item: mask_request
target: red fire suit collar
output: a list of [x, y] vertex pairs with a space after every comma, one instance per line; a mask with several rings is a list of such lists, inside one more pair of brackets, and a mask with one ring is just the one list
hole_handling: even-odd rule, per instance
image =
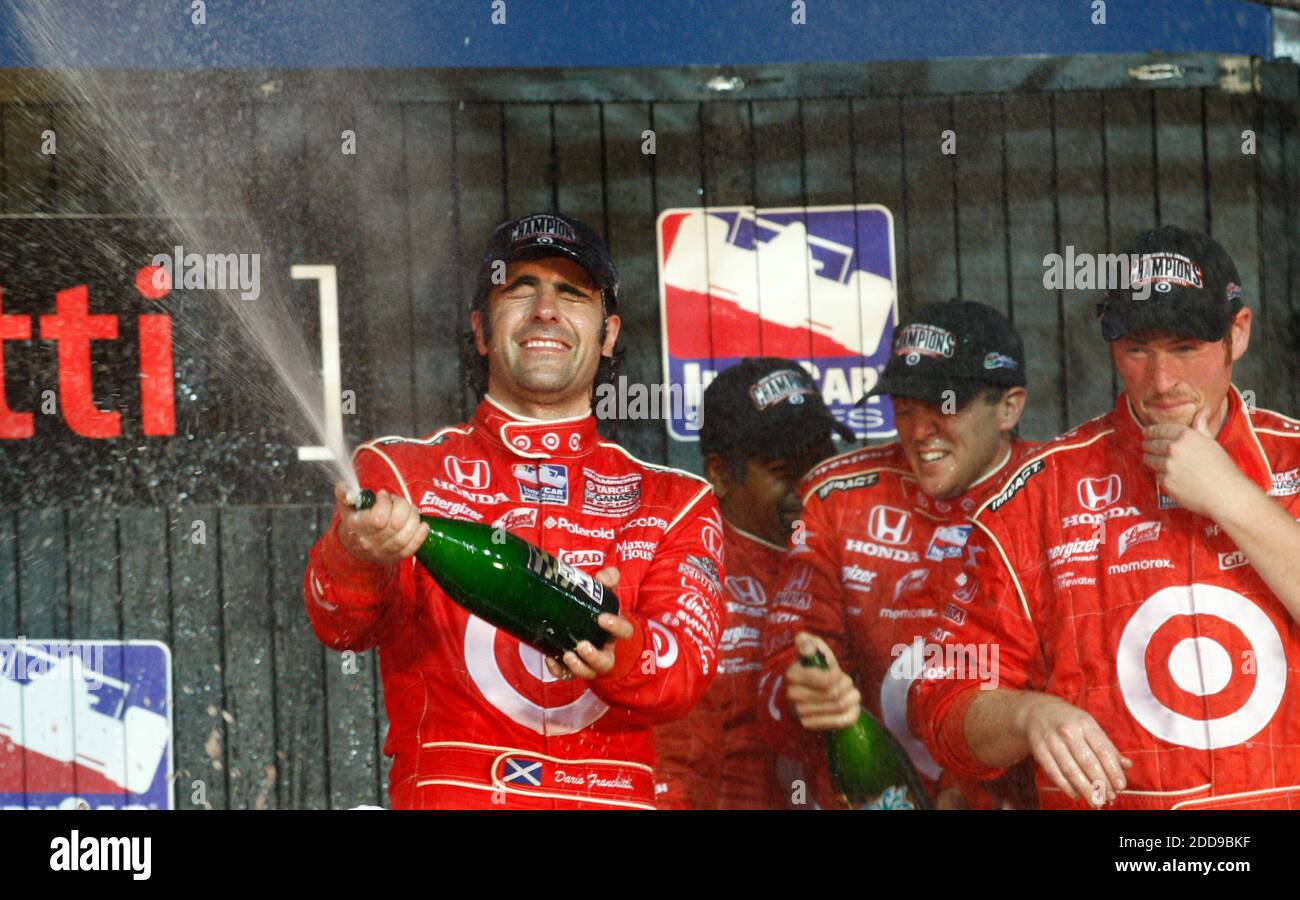
[[[1251, 423], [1247, 407], [1236, 387], [1232, 386], [1228, 393], [1228, 410], [1217, 438], [1218, 442], [1241, 471], [1263, 491], [1268, 492], [1272, 486], [1272, 470]], [[1116, 413], [1112, 418], [1120, 445], [1140, 459], [1142, 455], [1143, 427], [1137, 418], [1128, 395], [1124, 391], [1117, 400]]]
[[485, 395], [476, 411], [473, 422], [492, 442], [499, 444], [518, 456], [536, 459], [582, 457], [592, 451], [601, 439], [597, 429], [597, 420], [592, 414], [558, 419], [535, 419], [511, 412], [489, 395]]

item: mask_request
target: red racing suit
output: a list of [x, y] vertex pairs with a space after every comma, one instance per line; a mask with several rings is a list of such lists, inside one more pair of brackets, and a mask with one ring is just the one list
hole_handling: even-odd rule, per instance
[[724, 520], [726, 568], [726, 618], [719, 651], [718, 677], [692, 712], [684, 718], [656, 729], [656, 803], [659, 809], [754, 809], [783, 808], [785, 804], [776, 782], [775, 756], [760, 735], [756, 708], [758, 672], [762, 668], [761, 639], [767, 603], [773, 593], [784, 549], [735, 527]]
[[[919, 676], [922, 645], [937, 630], [947, 598], [938, 601], [924, 588], [931, 583], [953, 580], [957, 594], [973, 580], [975, 556], [966, 543], [971, 528], [965, 518], [1036, 445], [1016, 439], [1003, 462], [961, 496], [944, 502], [930, 499], [920, 489], [898, 442], [838, 455], [815, 467], [801, 483], [804, 533], [796, 531], [778, 583], [782, 586], [770, 605], [764, 633], [764, 669], [760, 685], [760, 715], [770, 742], [778, 752], [811, 766], [815, 783], [814, 795], [824, 807], [830, 800], [823, 735], [804, 729], [785, 697], [784, 672], [795, 659], [794, 636], [803, 629], [823, 638], [860, 691], [864, 706], [879, 718], [899, 740], [931, 792], [953, 785], [908, 726], [908, 692], [912, 679]], [[974, 807], [993, 804], [978, 785], [967, 785], [967, 802]]]
[[345, 550], [336, 534], [337, 518], [311, 552], [304, 587], [307, 611], [316, 635], [330, 649], [362, 651], [377, 646], [390, 725], [383, 752], [393, 757], [389, 795], [392, 808], [653, 808], [653, 726], [685, 715], [703, 694], [715, 671], [720, 627], [723, 542], [720, 514], [708, 483], [692, 475], [639, 461], [598, 435], [594, 416], [546, 421], [516, 417], [485, 397], [471, 422], [421, 439], [385, 438], [365, 444], [354, 455], [360, 485], [404, 496], [424, 514], [494, 524], [591, 573], [606, 565], [618, 566], [620, 613], [634, 625], [634, 635], [615, 644], [615, 668], [593, 681], [554, 679], [539, 652], [487, 624], [450, 600], [414, 558], [388, 568], [359, 561]]
[[[964, 738], [965, 713], [981, 687], [966, 663], [975, 653], [997, 651], [995, 687], [1049, 692], [1090, 713], [1120, 752], [1134, 761], [1116, 808], [1300, 808], [1300, 629], [1225, 532], [1211, 520], [1185, 511], [1158, 491], [1154, 473], [1142, 463], [1142, 431], [1123, 394], [1114, 410], [1056, 439], [1011, 475], [1000, 492], [975, 511], [972, 545], [988, 549], [979, 559], [978, 590], [945, 620], [944, 660], [913, 686], [912, 722], [940, 763], [970, 777], [997, 775], [975, 758]], [[1242, 472], [1295, 517], [1300, 517], [1300, 424], [1267, 410], [1248, 410], [1234, 387], [1218, 441]], [[1037, 770], [1040, 801], [1044, 808], [1086, 808], [1086, 800], [1072, 801]]]

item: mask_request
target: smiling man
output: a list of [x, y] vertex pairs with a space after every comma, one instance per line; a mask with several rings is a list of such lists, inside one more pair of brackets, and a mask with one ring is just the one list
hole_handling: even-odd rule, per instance
[[[333, 650], [378, 649], [390, 726], [384, 752], [394, 757], [389, 793], [393, 808], [653, 808], [653, 725], [683, 716], [703, 693], [715, 671], [721, 619], [722, 524], [709, 484], [691, 474], [642, 462], [600, 437], [591, 409], [594, 381], [612, 376], [619, 333], [617, 273], [601, 240], [582, 222], [556, 214], [535, 214], [497, 226], [484, 253], [470, 319], [474, 352], [466, 375], [485, 393], [472, 421], [419, 438], [387, 437], [364, 444], [353, 455], [360, 484], [378, 491], [375, 506], [359, 513], [346, 504], [343, 485], [335, 486], [338, 503], [329, 530], [312, 550], [305, 581], [306, 608], [316, 635]], [[548, 658], [456, 606], [412, 556], [427, 533], [421, 514], [486, 523], [550, 551], [564, 564], [591, 571], [620, 598], [620, 614], [599, 617], [610, 638], [601, 648], [584, 641], [561, 659]]]
[[1236, 265], [1220, 245], [1205, 234], [1165, 226], [1142, 234], [1131, 251], [1131, 283], [1101, 303], [1101, 329], [1125, 388], [1114, 410], [1063, 435], [1016, 469], [1003, 490], [976, 510], [971, 546], [982, 548], [976, 594], [947, 629], [949, 646], [998, 646], [1001, 665], [996, 684], [970, 672], [936, 669], [913, 689], [914, 723], [940, 763], [967, 776], [985, 778], [1030, 757], [1036, 765], [1041, 805], [1053, 808], [1300, 808], [1300, 422], [1248, 406], [1231, 383], [1233, 365], [1247, 352], [1253, 314], [1243, 306]]
[[721, 506], [728, 573], [725, 582], [726, 617], [719, 655], [719, 676], [690, 715], [656, 730], [656, 799], [660, 809], [740, 809], [785, 808], [788, 799], [776, 782], [776, 758], [759, 735], [756, 686], [761, 666], [761, 633], [769, 597], [773, 593], [783, 554], [802, 509], [796, 486], [811, 467], [833, 453], [832, 433], [850, 442], [855, 436], [828, 411], [815, 381], [797, 364], [784, 358], [748, 358], [720, 373], [704, 392], [700, 445], [706, 472]]
[[[994, 489], [999, 476], [1013, 469], [1034, 447], [1014, 436], [1026, 399], [1023, 345], [1010, 322], [994, 309], [971, 301], [925, 304], [897, 327], [890, 360], [873, 393], [891, 395], [899, 441], [834, 457], [810, 471], [800, 488], [804, 510], [768, 612], [764, 638], [765, 667], [761, 685], [761, 717], [776, 750], [814, 766], [820, 803], [830, 802], [825, 780], [822, 732], [852, 725], [862, 704], [880, 717], [902, 743], [941, 806], [990, 805], [987, 791], [961, 788], [943, 773], [908, 727], [907, 693], [922, 664], [915, 639], [937, 638], [973, 571], [974, 557], [965, 544], [971, 527], [964, 519]], [[803, 667], [797, 658], [819, 649], [827, 657], [827, 671]], [[951, 595], [937, 596], [927, 588], [949, 579], [958, 580]]]

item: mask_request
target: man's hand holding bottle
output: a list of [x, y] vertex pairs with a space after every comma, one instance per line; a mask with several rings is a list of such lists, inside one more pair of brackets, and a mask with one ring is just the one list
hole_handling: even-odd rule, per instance
[[[786, 696], [804, 728], [813, 731], [828, 731], [848, 728], [857, 722], [860, 713], [861, 695], [849, 675], [840, 668], [834, 654], [822, 639], [807, 632], [799, 632], [795, 639], [796, 659], [785, 671]], [[815, 656], [819, 650], [827, 662], [826, 670], [801, 664], [800, 658]]]
[[357, 510], [348, 500], [348, 490], [343, 483], [335, 483], [336, 508], [339, 518], [338, 536], [345, 549], [354, 557], [373, 564], [390, 566], [414, 555], [428, 534], [428, 528], [421, 519], [418, 510], [402, 497], [390, 494], [382, 489], [376, 492], [374, 505], [367, 509]]

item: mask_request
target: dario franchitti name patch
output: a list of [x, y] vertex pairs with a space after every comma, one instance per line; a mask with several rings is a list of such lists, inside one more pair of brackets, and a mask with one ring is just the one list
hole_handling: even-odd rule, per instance
[[915, 364], [921, 356], [950, 358], [954, 355], [957, 343], [956, 336], [951, 332], [933, 325], [917, 323], [906, 326], [899, 330], [894, 341], [893, 350], [894, 356], [905, 355], [909, 364]]

